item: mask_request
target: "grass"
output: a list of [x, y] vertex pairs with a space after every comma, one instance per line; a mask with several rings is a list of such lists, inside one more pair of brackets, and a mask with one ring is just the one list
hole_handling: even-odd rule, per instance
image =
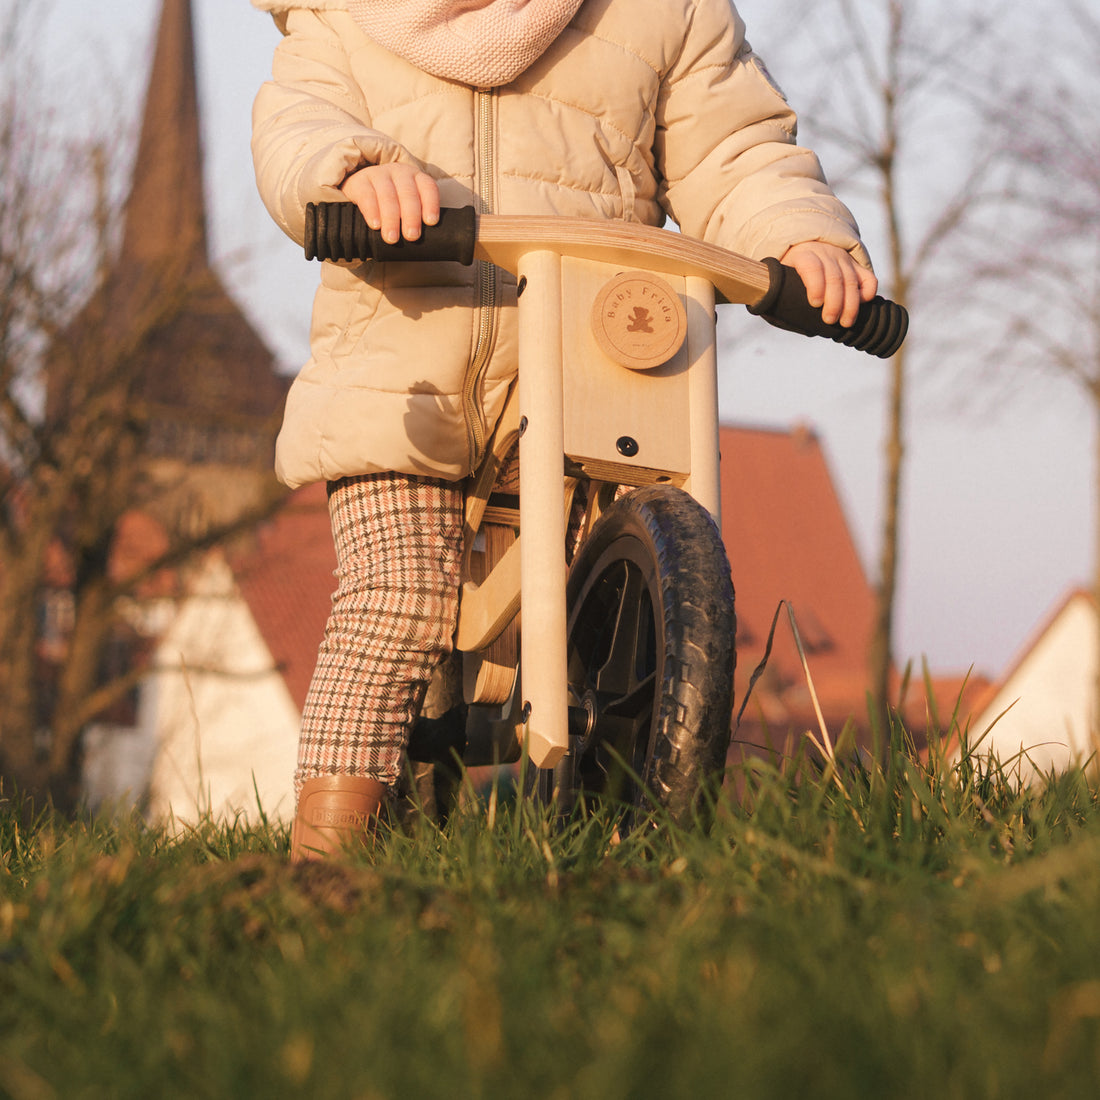
[[1100, 1082], [1100, 798], [1082, 770], [1027, 790], [1009, 770], [966, 748], [955, 762], [935, 743], [928, 763], [917, 762], [898, 730], [882, 765], [854, 762], [822, 773], [806, 759], [748, 765], [741, 805], [722, 803], [709, 835], [668, 825], [615, 845], [610, 815], [597, 811], [562, 830], [526, 803], [470, 807], [440, 832], [426, 823], [387, 836], [373, 856], [290, 868], [282, 828], [210, 821], [175, 839], [136, 820], [66, 823], [44, 814], [25, 827], [12, 807], [0, 807], [0, 1095], [19, 1100], [59, 1097], [630, 1097], [1093, 1097]]

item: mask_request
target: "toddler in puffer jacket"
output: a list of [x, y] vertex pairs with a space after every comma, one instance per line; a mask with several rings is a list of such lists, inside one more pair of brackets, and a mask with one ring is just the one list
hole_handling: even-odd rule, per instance
[[[618, 219], [656, 225], [672, 217], [685, 234], [759, 259], [774, 255], [797, 269], [826, 321], [849, 325], [877, 287], [854, 220], [826, 184], [815, 155], [795, 143], [795, 115], [745, 39], [743, 22], [728, 0], [251, 0], [272, 15], [284, 35], [253, 111], [253, 153], [259, 191], [277, 224], [301, 243], [307, 202], [349, 199], [387, 240], [416, 239], [442, 207], [474, 204], [482, 212]], [[479, 463], [516, 369], [515, 281], [489, 264], [325, 264], [314, 305], [310, 358], [291, 388], [277, 446], [276, 471], [288, 486], [326, 480], [338, 560], [338, 587], [303, 716], [296, 781], [295, 859], [330, 850], [363, 827], [400, 779], [408, 738], [433, 670], [450, 652], [456, 622], [464, 479]]]

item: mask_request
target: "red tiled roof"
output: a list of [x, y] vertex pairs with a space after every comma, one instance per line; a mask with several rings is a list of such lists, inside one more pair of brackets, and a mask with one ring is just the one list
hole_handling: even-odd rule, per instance
[[956, 742], [958, 729], [967, 727], [973, 716], [977, 715], [992, 696], [995, 684], [981, 673], [934, 675], [930, 678], [931, 701], [923, 681], [910, 684], [902, 709], [905, 723], [923, 754], [927, 728], [936, 719], [939, 732], [949, 746]]
[[[874, 601], [816, 435], [806, 427], [787, 431], [724, 426], [720, 431], [723, 537], [731, 563], [738, 621], [737, 699], [743, 699], [752, 672], [764, 653], [771, 624], [781, 601], [786, 600], [793, 609], [817, 695], [828, 721], [841, 724], [848, 716], [863, 718]], [[771, 714], [782, 735], [788, 730], [783, 711], [797, 724], [811, 720], [812, 710], [805, 678], [785, 610], [780, 618], [766, 674], [753, 693], [780, 695], [785, 706]]]
[[292, 493], [283, 507], [257, 533], [256, 548], [236, 565], [236, 575], [242, 596], [248, 605], [299, 710], [303, 707], [335, 586], [336, 560], [328, 515], [326, 486], [319, 482]]

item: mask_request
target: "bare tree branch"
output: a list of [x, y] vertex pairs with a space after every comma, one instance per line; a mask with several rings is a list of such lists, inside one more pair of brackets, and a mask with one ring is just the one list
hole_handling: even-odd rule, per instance
[[[880, 724], [885, 722], [893, 677], [893, 620], [901, 549], [900, 534], [909, 380], [913, 359], [927, 353], [932, 341], [922, 340], [919, 303], [939, 297], [939, 310], [964, 309], [964, 296], [950, 277], [953, 265], [961, 274], [960, 244], [977, 231], [983, 212], [999, 204], [1005, 170], [1003, 145], [983, 125], [983, 105], [991, 99], [1006, 53], [996, 25], [997, 15], [975, 4], [903, 0], [808, 0], [800, 8], [802, 72], [820, 75], [802, 112], [827, 163], [840, 162], [846, 186], [867, 197], [879, 214], [880, 232], [872, 248], [887, 292], [915, 315], [910, 338], [892, 362], [887, 405], [887, 437], [884, 447], [883, 511], [876, 590], [876, 615], [869, 674]], [[806, 64], [806, 56], [820, 58], [820, 64]], [[969, 274], [960, 281], [971, 293]]]
[[[209, 324], [230, 305], [211, 269], [169, 249], [160, 265], [147, 260], [139, 272], [117, 263], [122, 200], [110, 183], [117, 175], [117, 124], [112, 142], [72, 138], [56, 129], [36, 93], [35, 32], [42, 8], [19, 4], [0, 17], [0, 493], [0, 775], [67, 808], [75, 805], [82, 733], [88, 724], [128, 694], [144, 669], [138, 650], [126, 667], [107, 667], [104, 659], [118, 640], [134, 636], [126, 612], [147, 597], [152, 582], [166, 573], [181, 575], [208, 550], [241, 537], [274, 511], [283, 498], [263, 449], [274, 439], [274, 426], [251, 414], [243, 427], [207, 391], [194, 394], [194, 408], [160, 404], [149, 379], [159, 346], [170, 346], [198, 310]], [[218, 513], [200, 480], [214, 465], [197, 467], [155, 445], [166, 424], [214, 440], [244, 434], [257, 445], [232, 465], [242, 485], [238, 500]], [[138, 514], [154, 518], [163, 537], [124, 564], [118, 556], [127, 519]], [[195, 526], [181, 521], [181, 511], [193, 496], [202, 500], [208, 511]], [[216, 381], [213, 371], [188, 378], [189, 396]], [[50, 623], [50, 608], [65, 607], [64, 623]]]

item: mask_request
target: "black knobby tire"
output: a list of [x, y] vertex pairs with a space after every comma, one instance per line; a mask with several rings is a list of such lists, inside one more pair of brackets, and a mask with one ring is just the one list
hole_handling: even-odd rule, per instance
[[553, 772], [538, 772], [537, 786], [541, 797], [555, 797], [563, 814], [570, 811], [579, 795], [613, 799], [625, 806], [623, 825], [630, 829], [646, 810], [658, 805], [678, 824], [692, 823], [708, 785], [720, 784], [730, 739], [735, 653], [734, 595], [729, 566], [719, 532], [709, 514], [684, 491], [666, 486], [648, 486], [632, 491], [616, 501], [599, 520], [572, 562], [567, 585], [570, 706], [588, 711], [587, 728], [572, 740], [571, 752]]

